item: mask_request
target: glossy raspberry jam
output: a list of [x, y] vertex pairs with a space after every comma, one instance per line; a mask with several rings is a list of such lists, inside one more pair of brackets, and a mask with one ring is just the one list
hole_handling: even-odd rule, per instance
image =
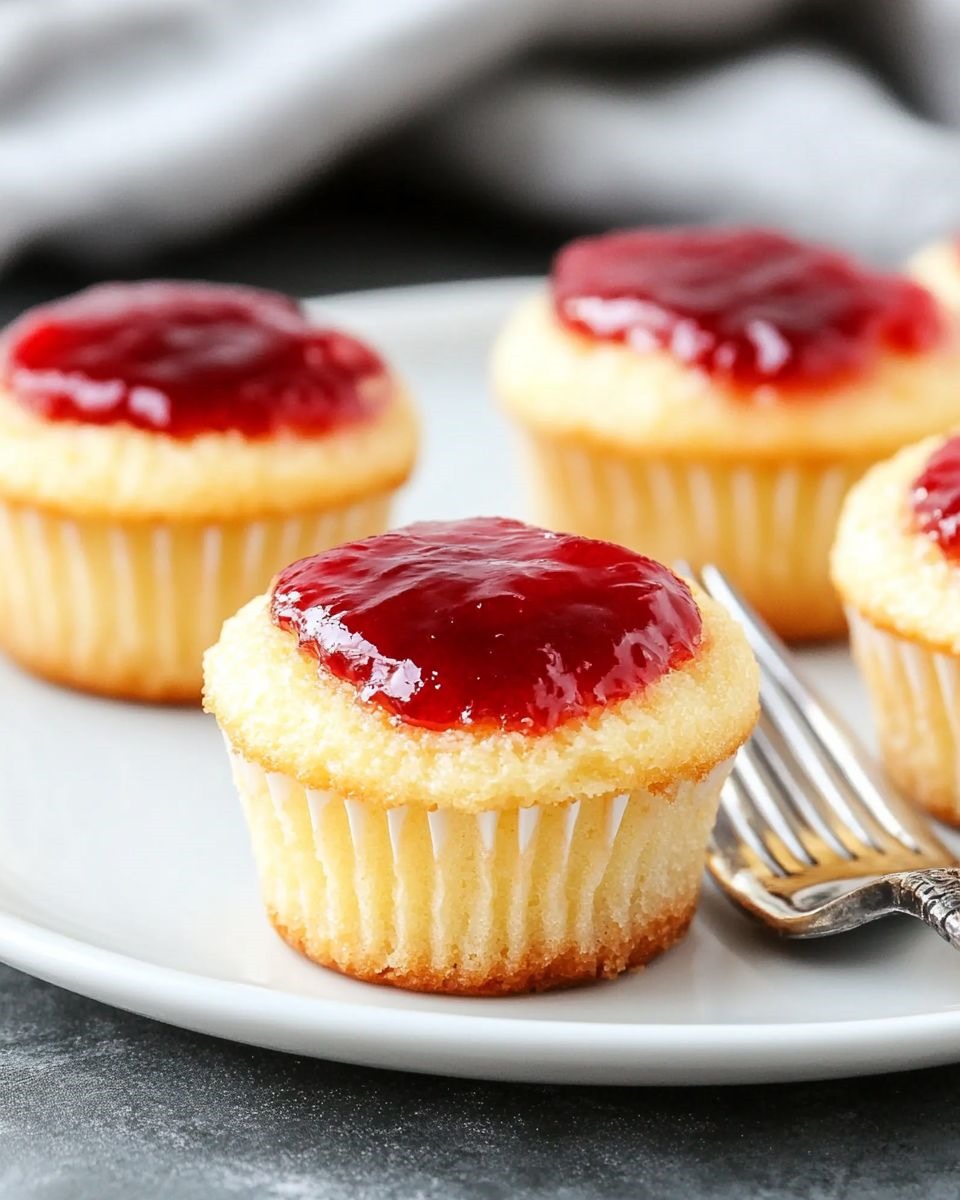
[[951, 557], [960, 558], [960, 435], [948, 439], [929, 459], [923, 471], [913, 482], [911, 496], [916, 527], [931, 538]]
[[840, 254], [767, 230], [681, 229], [624, 231], [573, 242], [558, 254], [551, 277], [556, 314], [569, 326], [593, 337], [625, 342], [639, 349], [666, 348], [682, 363], [696, 366], [735, 385], [753, 388], [765, 384], [803, 388], [865, 374], [884, 349], [907, 353], [923, 351], [936, 343], [943, 327], [936, 302], [924, 288], [901, 277], [873, 272]]
[[284, 431], [315, 435], [366, 417], [380, 407], [387, 390], [385, 367], [375, 353], [349, 336], [313, 327], [294, 301], [278, 294], [241, 287], [159, 281], [100, 285], [26, 313], [6, 332], [5, 384], [20, 403], [48, 419], [103, 424], [121, 422], [180, 438], [232, 430], [253, 438]]
[[274, 585], [270, 610], [275, 623], [297, 635], [300, 646], [339, 678], [355, 684], [360, 696], [410, 724], [435, 730], [475, 727], [539, 733], [635, 693], [692, 657], [701, 641], [701, 616], [687, 585], [660, 564], [616, 545], [566, 534], [553, 533], [501, 518], [479, 518], [465, 521], [420, 523], [302, 560], [281, 571]]

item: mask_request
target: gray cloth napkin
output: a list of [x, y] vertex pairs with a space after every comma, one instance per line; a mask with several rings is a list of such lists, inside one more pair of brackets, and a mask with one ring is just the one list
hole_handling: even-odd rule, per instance
[[[822, 42], [776, 41], [777, 22], [804, 6], [793, 0], [388, 0], [6, 0], [0, 7], [0, 263], [41, 238], [102, 260], [225, 225], [325, 170], [347, 149], [406, 126], [396, 145], [408, 170], [430, 177], [442, 171], [506, 205], [594, 227], [665, 218], [767, 222], [842, 244], [881, 259], [896, 260], [922, 241], [960, 228], [960, 5], [954, 0], [878, 0], [844, 6], [846, 27], [898, 85], [898, 94], [860, 62]], [[694, 65], [665, 78], [651, 66], [663, 44], [695, 47]], [[605, 71], [603, 53], [615, 49], [616, 69]]]

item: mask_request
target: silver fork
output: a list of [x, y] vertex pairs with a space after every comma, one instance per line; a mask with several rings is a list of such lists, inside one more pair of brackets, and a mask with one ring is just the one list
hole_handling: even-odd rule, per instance
[[817, 937], [844, 931], [897, 911], [919, 918], [960, 950], [960, 873], [956, 856], [938, 839], [929, 822], [898, 796], [843, 722], [797, 673], [787, 649], [713, 565], [694, 573], [685, 564], [680, 568], [740, 621], [759, 662], [761, 677], [761, 717], [752, 738], [740, 751], [724, 791], [708, 857], [709, 870], [729, 898], [777, 932], [792, 937]]

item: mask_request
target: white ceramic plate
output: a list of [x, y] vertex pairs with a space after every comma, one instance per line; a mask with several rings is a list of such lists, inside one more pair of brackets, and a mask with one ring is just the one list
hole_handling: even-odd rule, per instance
[[[108, 702], [62, 691], [0, 666], [0, 959], [75, 991], [191, 1029], [289, 1051], [371, 1065], [470, 1076], [532, 1081], [671, 1084], [788, 1080], [870, 1072], [960, 1060], [960, 957], [930, 932], [906, 919], [888, 920], [858, 933], [818, 942], [781, 943], [747, 921], [708, 886], [691, 934], [682, 945], [638, 975], [565, 993], [498, 1000], [435, 998], [364, 985], [308, 964], [279, 941], [261, 914], [246, 836], [215, 724], [198, 713]], [[319, 310], [379, 344], [408, 378], [423, 407], [427, 439], [421, 472], [404, 497], [400, 518], [521, 512], [507, 434], [487, 396], [485, 360], [494, 331], [527, 283], [486, 282], [368, 293], [322, 301]], [[845, 653], [835, 648], [807, 654], [809, 669], [866, 735], [867, 710]]]

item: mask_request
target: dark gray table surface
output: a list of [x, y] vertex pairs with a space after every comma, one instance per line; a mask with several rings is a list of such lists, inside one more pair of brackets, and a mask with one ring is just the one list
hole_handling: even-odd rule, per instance
[[[836, 1083], [721, 1089], [590, 1089], [476, 1083], [374, 1071], [279, 1055], [198, 1036], [116, 1011], [0, 966], [0, 1200], [221, 1200], [228, 1197], [323, 1200], [327, 1197], [498, 1200], [502, 1198], [764, 1198], [904, 1197], [910, 1200], [954, 1200], [960, 1193], [960, 1067]], [[545, 266], [549, 249], [565, 232], [507, 227], [485, 214], [457, 212], [455, 204], [426, 207], [413, 196], [385, 215], [363, 189], [304, 199], [264, 221], [214, 243], [122, 267], [125, 274], [201, 275], [277, 286], [305, 294], [385, 283], [537, 271]], [[121, 267], [69, 266], [36, 257], [0, 279], [0, 316]]]

